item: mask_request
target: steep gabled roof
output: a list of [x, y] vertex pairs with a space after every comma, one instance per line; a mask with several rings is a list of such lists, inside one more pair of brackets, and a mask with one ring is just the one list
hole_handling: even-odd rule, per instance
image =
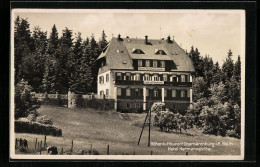
[[[108, 47], [104, 53], [101, 53], [97, 60], [105, 57], [106, 59], [107, 67], [110, 69], [134, 69], [132, 62], [132, 59], [142, 59], [165, 60], [172, 60], [178, 68], [173, 71], [181, 71], [194, 72], [195, 70], [192, 61], [182, 48], [174, 41], [168, 44], [167, 40], [158, 40], [150, 39], [148, 40], [150, 44], [145, 44], [145, 39], [127, 38], [123, 38], [122, 40], [118, 40], [118, 38], [112, 38], [108, 45]], [[136, 54], [132, 52], [136, 49], [143, 50], [144, 54]], [[159, 55], [154, 53], [159, 50], [163, 50], [167, 55]]]

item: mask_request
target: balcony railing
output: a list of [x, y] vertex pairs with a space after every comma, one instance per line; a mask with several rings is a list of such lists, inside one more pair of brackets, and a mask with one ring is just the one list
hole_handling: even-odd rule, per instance
[[116, 80], [115, 83], [117, 85], [155, 85], [168, 86], [172, 86], [187, 87], [192, 87], [192, 82], [175, 82], [165, 81], [149, 82], [141, 81], [125, 80]]

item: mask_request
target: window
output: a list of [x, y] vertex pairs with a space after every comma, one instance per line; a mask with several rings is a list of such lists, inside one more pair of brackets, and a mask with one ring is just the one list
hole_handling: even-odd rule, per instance
[[144, 54], [144, 52], [140, 49], [132, 49], [135, 50], [131, 53], [138, 54]]
[[177, 76], [175, 75], [173, 75], [173, 82], [177, 82]]
[[131, 96], [131, 90], [132, 89], [128, 88], [126, 90], [126, 96]]
[[102, 84], [104, 83], [104, 78], [105, 77], [101, 76], [99, 78], [99, 83]]
[[154, 97], [158, 97], [158, 90], [156, 89], [154, 89]]
[[120, 96], [121, 96], [121, 88], [117, 88], [117, 95]]
[[185, 97], [185, 90], [181, 90], [181, 97]]
[[109, 74], [106, 74], [106, 82], [109, 82]]
[[181, 82], [185, 82], [185, 75], [181, 75]]
[[164, 97], [167, 97], [167, 89], [164, 89]]
[[116, 73], [116, 78], [117, 80], [121, 80], [122, 78], [122, 73]]
[[126, 73], [126, 80], [130, 80], [130, 77], [131, 73]]
[[139, 97], [139, 89], [135, 89], [135, 96], [138, 97]]
[[145, 74], [144, 79], [145, 81], [149, 81], [149, 74]]
[[162, 68], [166, 67], [165, 66], [165, 61], [161, 61], [160, 63]]
[[167, 74], [164, 74], [163, 77], [163, 81], [167, 81]]
[[154, 77], [154, 81], [159, 81], [159, 78], [157, 74], [155, 74]]
[[157, 67], [157, 61], [155, 59], [153, 62], [153, 67]]
[[172, 97], [176, 97], [176, 90], [173, 89], [172, 92]]
[[106, 89], [106, 94], [108, 97], [109, 93], [109, 89]]
[[100, 91], [100, 95], [103, 96], [104, 95], [104, 91]]
[[126, 103], [126, 108], [130, 108], [130, 103]]
[[140, 79], [140, 74], [136, 74], [135, 76], [135, 80], [139, 81]]
[[138, 60], [138, 66], [141, 67], [142, 67], [142, 60]]
[[155, 54], [160, 55], [166, 55], [165, 51], [161, 50], [157, 50], [155, 53]]
[[148, 60], [145, 61], [145, 66], [148, 67], [150, 66], [150, 61]]

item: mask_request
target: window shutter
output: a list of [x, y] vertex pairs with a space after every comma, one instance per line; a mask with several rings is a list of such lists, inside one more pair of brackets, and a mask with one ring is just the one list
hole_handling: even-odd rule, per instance
[[140, 97], [143, 97], [143, 89], [140, 89]]

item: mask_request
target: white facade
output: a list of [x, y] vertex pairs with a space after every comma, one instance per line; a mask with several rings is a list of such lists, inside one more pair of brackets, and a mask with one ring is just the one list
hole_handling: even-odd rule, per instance
[[102, 91], [106, 97], [111, 98], [111, 99], [114, 98], [114, 78], [112, 74], [112, 71], [110, 70], [108, 71], [98, 75], [97, 86], [98, 89], [97, 92], [98, 95], [102, 95]]

